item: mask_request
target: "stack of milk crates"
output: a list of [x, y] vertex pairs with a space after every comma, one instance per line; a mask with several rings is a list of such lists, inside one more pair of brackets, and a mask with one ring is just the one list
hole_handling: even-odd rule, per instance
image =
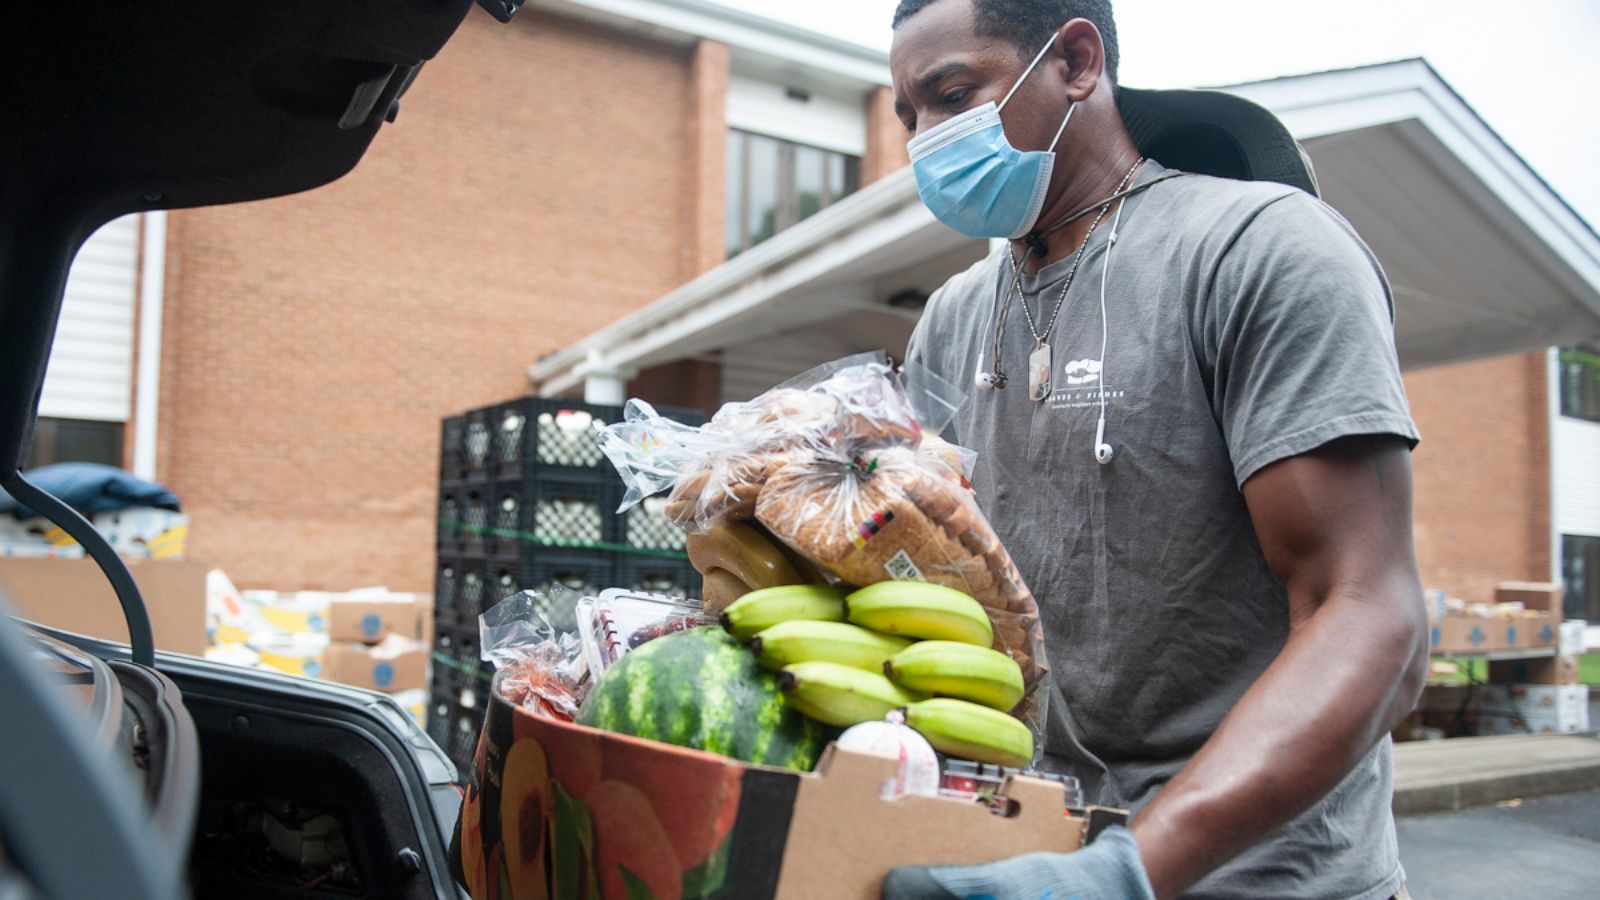
[[[686, 597], [697, 597], [701, 584], [684, 551], [686, 533], [664, 516], [665, 498], [652, 498], [618, 515], [624, 489], [614, 468], [601, 452], [595, 427], [620, 421], [622, 408], [529, 396], [449, 418], [442, 421], [435, 594], [435, 630], [428, 730], [460, 766], [470, 762], [483, 712], [491, 668], [480, 659], [478, 615], [504, 598], [525, 589], [546, 592], [557, 585], [586, 596], [613, 586]], [[698, 410], [657, 410], [689, 425], [704, 421]], [[573, 628], [568, 608], [547, 610], [557, 628]]]

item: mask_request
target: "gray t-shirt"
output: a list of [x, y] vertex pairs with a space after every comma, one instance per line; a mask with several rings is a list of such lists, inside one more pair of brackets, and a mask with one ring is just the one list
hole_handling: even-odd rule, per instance
[[[1288, 628], [1286, 591], [1264, 559], [1239, 487], [1259, 468], [1350, 434], [1394, 434], [1415, 441], [1394, 347], [1392, 298], [1376, 259], [1342, 218], [1319, 200], [1292, 188], [1183, 174], [1126, 201], [1105, 295], [1107, 349], [1102, 360], [1101, 282], [1110, 217], [1095, 231], [1051, 337], [1054, 393], [1043, 403], [1028, 399], [1028, 357], [1035, 344], [1014, 295], [1001, 356], [1010, 384], [997, 392], [974, 391], [953, 422], [951, 438], [980, 453], [973, 482], [980, 501], [1040, 603], [1054, 684], [1046, 744], [1048, 765], [1078, 775], [1095, 801], [1138, 809], [1184, 765], [1284, 646]], [[1391, 810], [1391, 747], [1386, 737], [1326, 799], [1191, 890], [1190, 897], [1375, 898], [1391, 896], [1402, 883]], [[963, 386], [988, 367], [998, 297], [1012, 276], [1004, 251], [997, 251], [934, 293], [907, 356]], [[1028, 303], [1042, 329], [1073, 262], [1069, 256], [1022, 280]], [[1099, 466], [1093, 454], [1102, 386], [1112, 462]], [[1151, 161], [1138, 176], [1141, 184], [1167, 171]]]

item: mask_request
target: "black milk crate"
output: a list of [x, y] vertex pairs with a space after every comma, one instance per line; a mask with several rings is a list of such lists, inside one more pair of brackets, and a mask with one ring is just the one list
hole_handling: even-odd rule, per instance
[[530, 590], [549, 598], [555, 585], [567, 590], [554, 593], [542, 607], [552, 625], [559, 630], [570, 630], [576, 626], [571, 604], [583, 596], [595, 596], [605, 589], [618, 586], [615, 554], [607, 551], [583, 551], [561, 548], [533, 547], [519, 566], [520, 588]]
[[464, 709], [479, 706], [488, 686], [487, 676], [491, 673], [491, 668], [481, 660], [479, 649], [479, 635], [475, 622], [473, 628], [449, 627], [436, 629], [433, 646], [432, 671], [432, 688], [435, 693], [443, 693], [451, 697], [453, 702]]
[[[613, 424], [622, 420], [623, 408], [555, 398], [526, 397], [479, 411], [485, 413], [492, 438], [489, 456], [489, 472], [495, 480], [526, 478], [538, 473], [559, 473], [571, 477], [586, 477], [615, 481], [616, 471], [601, 451], [596, 426]], [[700, 411], [660, 407], [658, 413], [686, 424], [697, 425], [705, 420]]]
[[427, 733], [453, 761], [458, 771], [458, 778], [463, 785], [472, 776], [478, 738], [484, 716], [483, 708], [463, 709], [438, 696], [432, 696], [428, 709]]
[[443, 627], [465, 629], [477, 634], [478, 617], [499, 599], [492, 581], [494, 565], [482, 560], [441, 555], [436, 561], [435, 574], [435, 624]]
[[525, 499], [521, 480], [496, 482], [490, 488], [486, 510], [487, 532], [484, 543], [485, 555], [492, 559], [514, 562], [519, 558], [520, 549], [525, 540], [524, 535], [530, 522], [523, 515]]
[[434, 619], [436, 631], [441, 629], [457, 627], [461, 621], [458, 609], [459, 596], [464, 584], [468, 562], [459, 558], [442, 555], [436, 558], [434, 576]]
[[491, 407], [468, 412], [462, 415], [445, 419], [441, 430], [441, 481], [445, 483], [481, 483], [490, 480], [492, 465], [493, 440]]
[[450, 737], [450, 730], [459, 710], [449, 692], [430, 691], [426, 715], [425, 729], [431, 738], [443, 749], [448, 749]]
[[678, 597], [697, 598], [701, 596], [703, 580], [687, 559], [653, 557], [644, 555], [623, 555], [618, 564], [618, 586], [630, 590], [661, 594]]
[[[518, 482], [521, 500], [518, 512], [522, 523], [517, 537], [519, 558], [525, 558], [531, 547], [588, 550], [599, 549], [601, 545], [618, 543], [621, 537], [621, 518], [615, 513], [624, 491], [618, 479], [587, 479], [542, 473]], [[511, 483], [497, 483], [495, 497], [514, 489]]]
[[571, 476], [615, 479], [615, 472], [600, 450], [595, 425], [611, 424], [621, 419], [620, 407], [588, 404], [569, 400], [528, 397], [486, 409], [493, 437], [490, 458], [491, 472], [496, 479], [522, 478], [543, 471], [559, 471]]
[[522, 582], [522, 574], [518, 563], [513, 560], [491, 560], [486, 567], [485, 611], [507, 598], [523, 590]]
[[441, 486], [438, 511], [438, 549], [443, 556], [483, 557], [494, 539], [489, 532], [493, 486], [488, 484]]
[[629, 547], [649, 550], [682, 552], [686, 545], [688, 535], [682, 527], [667, 517], [665, 511], [668, 502], [665, 494], [644, 499], [622, 515], [622, 542]]

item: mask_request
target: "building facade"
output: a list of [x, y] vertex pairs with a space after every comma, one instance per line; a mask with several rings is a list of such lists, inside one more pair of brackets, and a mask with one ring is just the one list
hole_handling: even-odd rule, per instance
[[[188, 555], [223, 568], [242, 588], [343, 589], [379, 583], [404, 591], [431, 589], [440, 419], [538, 389], [617, 402], [624, 395], [708, 410], [756, 392], [818, 360], [876, 346], [900, 352], [925, 293], [985, 249], [943, 237], [902, 241], [894, 229], [924, 212], [905, 207], [904, 132], [892, 113], [883, 55], [692, 0], [621, 4], [607, 0], [531, 2], [509, 28], [475, 11], [436, 60], [429, 62], [361, 164], [341, 181], [301, 196], [118, 221], [92, 239], [76, 267], [44, 396], [35, 460], [97, 458], [120, 462], [176, 490], [192, 520]], [[1480, 600], [1502, 579], [1546, 579], [1564, 570], [1579, 586], [1572, 602], [1599, 618], [1600, 431], [1592, 384], [1562, 374], [1593, 346], [1410, 369], [1406, 381], [1424, 440], [1415, 457], [1418, 549], [1427, 584]], [[582, 382], [542, 378], [539, 363], [649, 316], [663, 350], [608, 369], [603, 354], [590, 353]], [[741, 271], [759, 271], [763, 284], [811, 285], [784, 305], [734, 308], [751, 293]], [[694, 317], [720, 304], [730, 325], [711, 338]], [[852, 218], [858, 255], [831, 224]]]

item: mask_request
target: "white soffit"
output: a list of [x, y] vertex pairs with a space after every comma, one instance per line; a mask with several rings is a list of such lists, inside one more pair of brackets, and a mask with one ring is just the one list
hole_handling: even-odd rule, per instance
[[1397, 341], [1404, 366], [1425, 366], [1535, 349], [1600, 334], [1600, 238], [1420, 59], [1376, 66], [1285, 78], [1225, 88], [1269, 107], [1312, 154], [1325, 198], [1346, 216], [1378, 254], [1390, 276], [1396, 294]]

